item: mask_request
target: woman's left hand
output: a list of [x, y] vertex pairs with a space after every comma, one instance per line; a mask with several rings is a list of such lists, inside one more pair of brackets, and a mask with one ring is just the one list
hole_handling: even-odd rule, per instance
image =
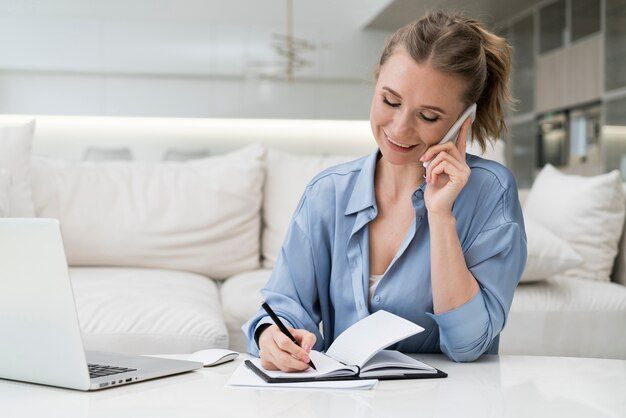
[[466, 140], [472, 121], [468, 118], [462, 126], [455, 145], [451, 140], [444, 144], [431, 146], [421, 157], [422, 162], [431, 160], [425, 172], [427, 185], [425, 192], [425, 201], [429, 216], [438, 214], [449, 215], [452, 209], [452, 205], [469, 179], [471, 171], [465, 160], [466, 152]]

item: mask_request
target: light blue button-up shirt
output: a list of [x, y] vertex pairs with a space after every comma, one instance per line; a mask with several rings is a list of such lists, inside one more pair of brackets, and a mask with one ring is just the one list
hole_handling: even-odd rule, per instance
[[[308, 185], [295, 212], [271, 276], [262, 293], [269, 305], [290, 327], [308, 329], [318, 337], [314, 349], [324, 351], [344, 330], [373, 312], [382, 309], [403, 317], [425, 328], [423, 332], [397, 343], [390, 348], [406, 352], [443, 352], [454, 361], [473, 361], [483, 353], [497, 351], [497, 338], [505, 323], [515, 290], [525, 266], [527, 250], [523, 219], [515, 181], [508, 169], [498, 163], [467, 154], [466, 160], [471, 170], [469, 181], [458, 196], [452, 208], [458, 234], [467, 266], [479, 284], [480, 290], [477, 295], [460, 307], [440, 314], [433, 314], [430, 259], [430, 233], [424, 197], [425, 182], [412, 195], [415, 218], [401, 246], [377, 286], [370, 307], [368, 303], [369, 258], [368, 224], [377, 216], [374, 181], [378, 150], [369, 156], [330, 168], [317, 175]], [[258, 327], [271, 321], [261, 308], [242, 328], [246, 335], [249, 353], [256, 355], [260, 352], [253, 335]]]

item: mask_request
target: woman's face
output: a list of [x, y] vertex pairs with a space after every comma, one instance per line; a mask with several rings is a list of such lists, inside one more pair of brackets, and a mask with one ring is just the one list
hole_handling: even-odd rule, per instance
[[380, 70], [371, 107], [370, 118], [371, 127], [384, 159], [394, 164], [404, 164], [419, 163], [419, 158], [429, 147], [438, 143], [447, 132], [464, 110], [461, 96], [464, 86], [461, 78], [432, 69], [428, 64], [418, 64], [400, 47], [387, 61]]

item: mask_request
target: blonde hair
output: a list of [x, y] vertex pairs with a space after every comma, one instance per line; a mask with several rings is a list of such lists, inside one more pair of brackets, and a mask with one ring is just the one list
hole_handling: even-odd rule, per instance
[[477, 103], [476, 119], [472, 125], [472, 135], [484, 151], [488, 139], [495, 141], [506, 129], [504, 118], [505, 114], [505, 107], [513, 103], [508, 86], [511, 69], [511, 47], [504, 39], [488, 31], [479, 21], [460, 15], [450, 15], [442, 11], [432, 11], [419, 20], [409, 24], [395, 32], [387, 41], [379, 62], [375, 69], [374, 74], [377, 79], [381, 68], [398, 47], [403, 47], [418, 64], [427, 63], [438, 71], [459, 76], [466, 82], [466, 88], [462, 95], [461, 99], [467, 107], [472, 103]]

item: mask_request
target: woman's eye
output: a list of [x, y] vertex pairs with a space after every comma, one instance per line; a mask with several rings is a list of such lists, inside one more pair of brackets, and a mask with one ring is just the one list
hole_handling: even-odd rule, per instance
[[432, 116], [428, 116], [423, 113], [420, 112], [420, 117], [427, 122], [431, 123], [436, 121], [440, 118], [436, 115]]
[[390, 100], [386, 99], [388, 98], [383, 96], [383, 102], [389, 106], [393, 107], [397, 107], [400, 106], [400, 103], [388, 101]]

